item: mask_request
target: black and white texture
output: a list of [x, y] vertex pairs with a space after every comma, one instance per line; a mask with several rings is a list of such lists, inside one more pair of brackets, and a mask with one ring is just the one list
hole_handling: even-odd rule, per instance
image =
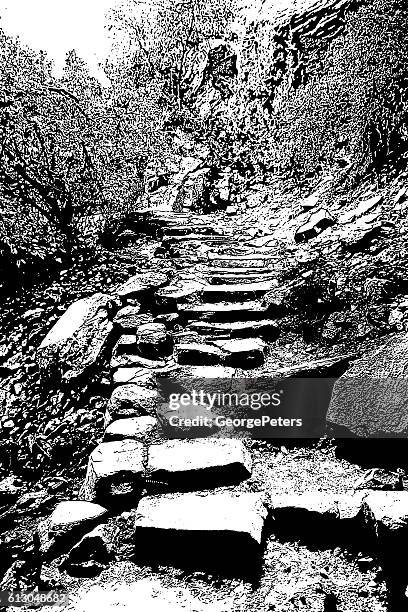
[[[68, 611], [133, 610], [228, 612], [315, 610], [321, 612], [400, 612], [408, 607], [408, 575], [401, 560], [408, 537], [407, 437], [408, 317], [407, 180], [408, 46], [405, 42], [408, 9], [389, 0], [258, 0], [238, 1], [164, 0], [159, 3], [107, 3], [105, 64], [81, 59], [81, 47], [68, 53], [62, 71], [25, 42], [14, 40], [15, 29], [0, 31], [0, 374], [0, 591], [68, 591]], [[260, 393], [275, 390], [272, 404], [259, 405]], [[214, 393], [229, 397], [228, 405], [213, 404]], [[245, 394], [249, 403], [233, 403]], [[262, 417], [274, 417], [266, 429]]]

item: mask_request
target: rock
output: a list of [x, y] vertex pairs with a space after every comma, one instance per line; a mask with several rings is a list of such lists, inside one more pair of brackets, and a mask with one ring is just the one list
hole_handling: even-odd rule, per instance
[[170, 490], [188, 490], [200, 488], [221, 486], [227, 484], [235, 483], [250, 477], [252, 466], [251, 458], [242, 441], [233, 439], [220, 439], [175, 440], [151, 446], [148, 453], [148, 468], [149, 477], [154, 481], [164, 483], [164, 486]]
[[134, 440], [124, 440], [115, 442], [105, 442], [99, 445], [90, 455], [86, 477], [80, 493], [80, 498], [89, 501], [105, 499], [107, 503], [118, 503], [125, 499], [137, 500], [143, 486], [144, 466], [144, 451], [143, 444]]
[[263, 365], [268, 348], [267, 344], [259, 338], [248, 338], [246, 339], [237, 339], [214, 341], [214, 344], [220, 348], [226, 355], [223, 361], [227, 367], [239, 367], [241, 368], [256, 367]]
[[123, 367], [115, 371], [113, 375], [113, 384], [118, 385], [130, 384], [139, 385], [145, 387], [153, 387], [155, 383], [154, 371], [141, 367]]
[[87, 530], [103, 520], [107, 513], [107, 509], [99, 505], [85, 501], [66, 501], [58, 504], [50, 517], [39, 523], [37, 530], [37, 536], [39, 543], [39, 550], [43, 556], [56, 556], [62, 553], [73, 538], [78, 537]]
[[137, 338], [136, 334], [124, 334], [120, 336], [120, 337], [113, 351], [113, 354], [119, 354], [129, 352], [134, 352], [137, 347]]
[[293, 521], [300, 520], [305, 514], [314, 515], [320, 518], [335, 519], [339, 517], [339, 512], [335, 496], [320, 493], [300, 494], [293, 494], [271, 495], [270, 502], [271, 512], [275, 521]]
[[358, 360], [336, 381], [327, 416], [328, 428], [337, 435], [347, 436], [354, 435], [364, 437], [406, 437], [408, 433], [408, 402], [406, 393], [408, 373], [408, 333], [395, 334], [379, 347]]
[[99, 574], [109, 562], [112, 557], [112, 530], [106, 525], [99, 525], [89, 533], [85, 534], [79, 542], [71, 549], [62, 565], [62, 569], [66, 570], [69, 574], [78, 577], [93, 577]]
[[325, 209], [322, 209], [312, 214], [307, 222], [296, 230], [295, 235], [295, 242], [304, 242], [309, 240], [317, 236], [323, 231], [334, 224], [334, 220], [331, 216]]
[[155, 292], [157, 306], [165, 306], [169, 308], [171, 307], [175, 308], [178, 302], [190, 297], [197, 295], [199, 295], [205, 285], [205, 281], [185, 280], [181, 280]]
[[167, 282], [167, 276], [164, 274], [156, 272], [143, 272], [135, 275], [118, 288], [117, 295], [123, 299], [132, 298], [145, 294], [150, 291], [154, 291], [164, 286]]
[[366, 200], [359, 203], [357, 207], [345, 213], [338, 219], [341, 224], [345, 224], [356, 219], [364, 215], [384, 200], [382, 195], [378, 195]]
[[233, 216], [237, 214], [238, 212], [238, 207], [235, 205], [229, 205], [228, 207], [227, 205], [226, 211], [225, 211], [228, 216]]
[[252, 493], [227, 492], [203, 494], [190, 493], [179, 495], [167, 495], [142, 498], [138, 506], [135, 523], [138, 544], [137, 560], [186, 566], [190, 568], [196, 566], [212, 571], [220, 569], [229, 573], [256, 573], [258, 569], [257, 556], [260, 552], [260, 546], [265, 518], [267, 513], [262, 501], [261, 495]]
[[112, 370], [120, 368], [133, 368], [137, 367], [154, 370], [166, 368], [167, 361], [161, 360], [155, 360], [143, 357], [132, 353], [126, 354], [120, 354], [114, 353], [110, 362], [110, 366]]
[[104, 441], [111, 441], [122, 440], [127, 438], [142, 441], [149, 439], [158, 426], [158, 422], [157, 419], [149, 416], [139, 416], [141, 417], [126, 418], [117, 420], [111, 423], [107, 428], [104, 435]]
[[319, 195], [315, 193], [301, 200], [300, 204], [305, 210], [309, 210], [313, 208], [315, 208], [318, 203], [319, 199]]
[[223, 364], [224, 360], [227, 355], [221, 348], [213, 344], [187, 343], [185, 344], [176, 344], [175, 349], [175, 358], [180, 365], [188, 365], [197, 366], [201, 365], [206, 366], [215, 366]]
[[21, 492], [21, 485], [18, 484], [14, 476], [10, 476], [5, 478], [0, 481], [0, 505], [9, 504], [16, 500]]
[[109, 320], [108, 313], [111, 301], [111, 296], [99, 293], [88, 298], [82, 299], [71, 305], [48, 333], [37, 351], [38, 360], [41, 370], [49, 375], [58, 375], [67, 380], [75, 379], [87, 373], [96, 363], [100, 359], [105, 348], [112, 329], [112, 324]]
[[289, 297], [288, 292], [284, 287], [280, 287], [268, 291], [262, 298], [262, 304], [272, 316], [277, 316], [282, 314], [286, 310]]
[[140, 305], [135, 305], [131, 306], [127, 306], [118, 311], [113, 321], [115, 325], [119, 327], [126, 333], [130, 332], [135, 333], [136, 329], [141, 325], [151, 322], [153, 320], [152, 315], [140, 314]]
[[165, 324], [167, 329], [172, 330], [178, 321], [179, 319], [179, 314], [177, 313], [164, 313], [159, 315], [158, 315], [154, 318], [154, 322], [160, 323], [164, 323]]
[[363, 505], [363, 510], [367, 524], [373, 531], [377, 538], [383, 538], [393, 534], [408, 536], [408, 491], [376, 491], [366, 495]]
[[146, 387], [139, 386], [134, 384], [120, 386], [114, 389], [108, 405], [108, 416], [109, 422], [130, 417], [135, 417], [155, 414], [157, 405], [157, 391]]
[[154, 359], [169, 355], [172, 351], [172, 339], [170, 334], [168, 334], [166, 326], [162, 323], [148, 323], [150, 324], [141, 325], [137, 330], [137, 344], [140, 354], [145, 357]]
[[349, 353], [327, 358], [302, 362], [293, 366], [290, 366], [277, 369], [273, 371], [273, 376], [278, 378], [287, 377], [326, 377], [335, 376], [346, 369], [351, 360], [355, 357], [355, 353]]

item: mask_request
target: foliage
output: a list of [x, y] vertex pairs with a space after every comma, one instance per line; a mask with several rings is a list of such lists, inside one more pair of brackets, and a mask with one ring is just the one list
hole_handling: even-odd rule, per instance
[[69, 257], [90, 238], [94, 240], [105, 218], [136, 205], [144, 190], [145, 172], [150, 158], [165, 155], [166, 147], [160, 131], [161, 119], [154, 87], [134, 88], [134, 76], [127, 66], [118, 64], [107, 66], [112, 87], [104, 88], [89, 75], [87, 68], [74, 51], [68, 54], [64, 74], [58, 79], [52, 74], [52, 66], [43, 54], [34, 52], [0, 32], [0, 268], [7, 269], [8, 261], [23, 268], [28, 260], [35, 266], [51, 257]]
[[157, 80], [162, 86], [163, 103], [181, 109], [185, 104], [189, 85], [194, 77], [194, 70], [197, 70], [197, 57], [200, 53], [202, 44], [210, 39], [224, 36], [226, 26], [234, 14], [235, 0], [163, 0], [155, 2], [146, 2], [142, 0], [128, 0], [121, 8], [112, 13], [113, 28], [121, 35], [125, 34], [129, 41], [134, 65], [141, 81]]

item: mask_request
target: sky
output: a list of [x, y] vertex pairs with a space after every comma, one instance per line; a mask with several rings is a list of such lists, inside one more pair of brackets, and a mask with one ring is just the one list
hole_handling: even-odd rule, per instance
[[82, 59], [86, 60], [92, 74], [96, 76], [103, 82], [106, 78], [98, 64], [107, 56], [110, 46], [108, 34], [104, 28], [106, 11], [114, 6], [118, 0], [0, 0], [0, 25], [7, 34], [20, 37], [21, 41], [34, 49], [43, 50], [54, 60], [57, 74], [61, 71], [67, 51], [75, 48]]

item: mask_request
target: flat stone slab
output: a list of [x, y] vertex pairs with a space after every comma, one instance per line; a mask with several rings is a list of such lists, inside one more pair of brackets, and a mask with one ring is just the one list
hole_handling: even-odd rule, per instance
[[81, 499], [89, 501], [93, 501], [97, 499], [102, 499], [112, 503], [125, 497], [135, 499], [140, 493], [143, 485], [144, 467], [144, 447], [142, 443], [132, 440], [122, 440], [124, 441], [105, 442], [99, 445], [90, 455], [86, 477], [80, 493]]
[[151, 290], [156, 290], [165, 285], [168, 281], [167, 276], [164, 274], [156, 272], [145, 272], [143, 273], [139, 273], [133, 276], [118, 288], [117, 295], [122, 298], [136, 297], [142, 293]]
[[140, 324], [149, 322], [152, 318], [148, 315], [140, 314], [140, 305], [133, 304], [125, 307], [119, 310], [113, 320], [114, 324], [120, 327], [124, 331], [130, 331], [134, 332]]
[[111, 300], [111, 296], [99, 293], [77, 301], [71, 305], [50, 330], [38, 348], [37, 356], [40, 369], [50, 375], [61, 377], [67, 380], [73, 380], [84, 375], [92, 369], [101, 357], [105, 350], [113, 327], [108, 315]]
[[[162, 553], [170, 560], [186, 547], [185, 553], [190, 557], [197, 555], [209, 556], [209, 562], [216, 566], [218, 556], [236, 557], [241, 565], [246, 565], [245, 545], [251, 544], [259, 547], [262, 540], [262, 532], [267, 512], [259, 493], [237, 493], [227, 491], [220, 493], [211, 493], [207, 495], [195, 493], [187, 493], [180, 495], [165, 495], [143, 498], [138, 506], [135, 523], [136, 531], [136, 538], [140, 538], [140, 548], [151, 545], [150, 550], [140, 551], [151, 555], [159, 551], [161, 546]], [[194, 545], [196, 541], [201, 545], [197, 549]]]
[[114, 389], [108, 404], [108, 408], [109, 422], [130, 417], [134, 417], [150, 415], [154, 415], [156, 410], [158, 394], [156, 390], [134, 384], [129, 384], [120, 386]]
[[150, 387], [154, 385], [155, 381], [154, 375], [154, 371], [146, 368], [140, 367], [121, 367], [115, 371], [113, 375], [113, 381], [114, 385], [134, 384], [137, 385]]
[[215, 366], [223, 364], [226, 354], [221, 348], [213, 345], [196, 343], [192, 342], [193, 343], [184, 343], [176, 344], [175, 349], [175, 356], [177, 361], [180, 365], [205, 366]]
[[253, 321], [243, 321], [222, 323], [194, 322], [188, 325], [188, 328], [199, 333], [217, 336], [218, 335], [228, 335], [232, 338], [244, 338], [252, 336], [264, 336], [269, 338], [276, 338], [279, 334], [279, 327], [275, 321], [266, 319], [267, 320]]
[[227, 354], [224, 360], [225, 366], [236, 367], [255, 367], [263, 364], [268, 350], [268, 346], [261, 338], [248, 338], [246, 339], [235, 339], [214, 341], [214, 344]]
[[347, 437], [351, 435], [362, 437], [408, 437], [408, 334], [400, 333], [390, 338], [378, 348], [355, 361], [349, 369], [336, 381], [327, 415], [328, 426], [338, 436]]
[[230, 316], [236, 317], [236, 318], [244, 316], [247, 318], [250, 316], [257, 316], [255, 315], [264, 316], [267, 312], [267, 307], [261, 305], [260, 301], [246, 301], [244, 302], [210, 303], [193, 305], [185, 304], [178, 304], [177, 308], [183, 315], [190, 319], [205, 319], [209, 318], [214, 319], [219, 319]]
[[230, 300], [231, 294], [240, 294], [245, 293], [262, 294], [276, 287], [278, 282], [275, 278], [274, 280], [262, 281], [251, 283], [224, 284], [216, 285], [208, 285], [203, 288], [204, 298], [215, 294], [218, 295], [226, 295]]
[[205, 285], [205, 282], [181, 280], [180, 281], [166, 287], [157, 291], [156, 295], [160, 303], [164, 300], [181, 300], [184, 298], [189, 297], [200, 292]]
[[141, 441], [148, 439], [158, 426], [158, 422], [156, 418], [149, 416], [141, 416], [130, 418], [120, 419], [113, 422], [106, 428], [104, 436], [104, 441], [114, 441], [128, 439], [133, 439]]
[[118, 368], [135, 367], [139, 367], [147, 369], [160, 369], [166, 367], [166, 361], [147, 358], [133, 353], [124, 353], [120, 354], [114, 353], [110, 362], [110, 366], [113, 370]]
[[233, 439], [218, 439], [174, 440], [151, 446], [148, 452], [148, 472], [151, 479], [160, 482], [174, 490], [189, 490], [208, 487], [215, 487], [238, 482], [250, 477], [252, 468], [252, 460], [242, 441]]

